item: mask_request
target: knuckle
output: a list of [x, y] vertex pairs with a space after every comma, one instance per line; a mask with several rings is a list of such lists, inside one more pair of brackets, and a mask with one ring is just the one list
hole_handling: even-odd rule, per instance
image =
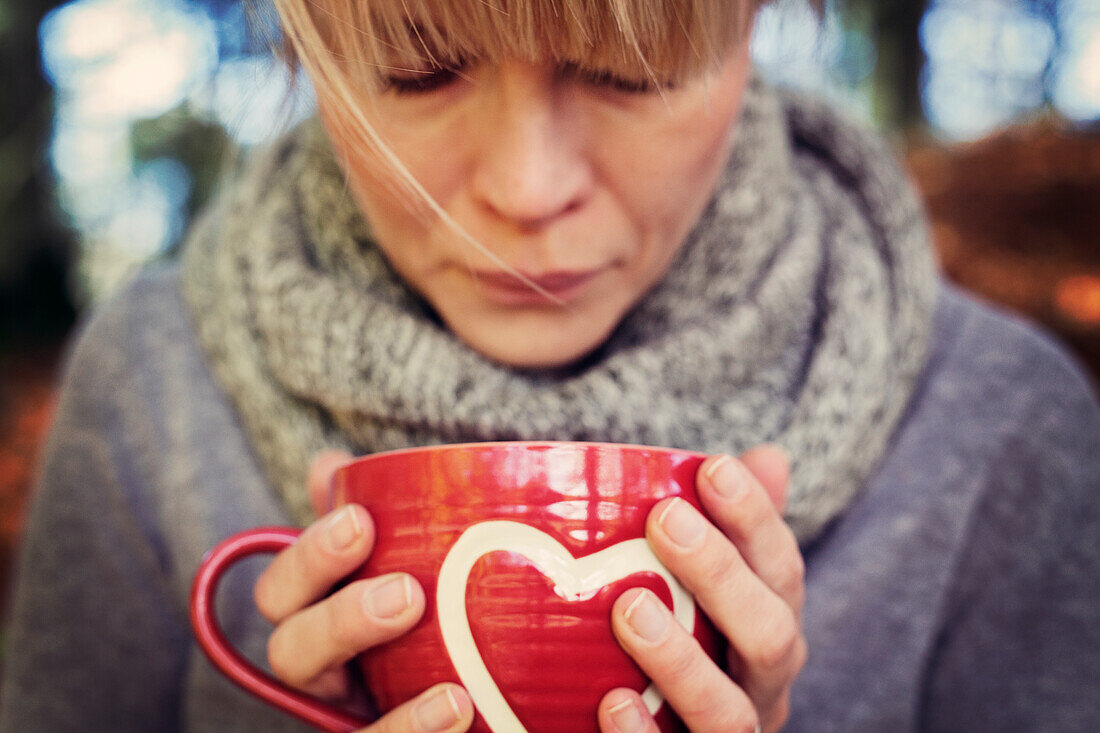
[[294, 687], [300, 687], [304, 680], [300, 670], [296, 668], [294, 662], [298, 656], [294, 654], [292, 640], [285, 626], [280, 626], [269, 636], [267, 644], [267, 652], [268, 662], [274, 676], [285, 683]]
[[253, 600], [256, 607], [261, 616], [271, 624], [275, 624], [280, 620], [277, 608], [273, 601], [273, 597], [271, 576], [270, 572], [266, 571], [257, 578], [253, 588]]
[[324, 603], [324, 611], [325, 632], [334, 649], [352, 652], [358, 651], [364, 632], [365, 624], [362, 609], [358, 602], [358, 596], [350, 585], [344, 592], [334, 595]]
[[704, 554], [700, 559], [702, 566], [702, 580], [705, 588], [714, 589], [722, 589], [732, 587], [736, 582], [736, 577], [742, 568], [742, 562], [740, 556], [731, 545], [714, 552]]
[[749, 655], [752, 664], [766, 671], [774, 671], [787, 665], [796, 651], [801, 638], [801, 634], [797, 623], [789, 609], [780, 612], [774, 614], [770, 623]]
[[294, 573], [297, 542], [279, 553], [257, 578], [253, 588], [253, 600], [259, 612], [269, 623], [276, 625], [296, 610], [293, 590], [296, 586]]
[[735, 719], [729, 727], [723, 729], [738, 733], [755, 733], [759, 730], [758, 725], [758, 717], [753, 711]]
[[771, 710], [771, 714], [769, 720], [769, 729], [779, 730], [785, 725], [790, 716], [790, 696], [789, 691], [784, 691]]
[[677, 680], [686, 680], [698, 674], [702, 655], [702, 650], [695, 638], [679, 639], [674, 643], [667, 643], [666, 658], [663, 662], [663, 667], [668, 679]]
[[794, 654], [794, 662], [793, 666], [796, 673], [804, 668], [808, 660], [809, 655], [808, 650], [808, 644], [804, 635], [800, 634], [796, 646]]
[[[739, 731], [746, 718], [755, 721], [755, 715], [747, 703], [731, 704], [731, 697], [728, 691], [715, 686], [704, 690], [700, 690], [688, 701], [681, 703], [678, 712], [684, 720], [694, 722], [690, 729], [720, 732]], [[750, 732], [754, 730], [754, 723], [747, 728]]]
[[758, 533], [763, 531], [774, 518], [775, 511], [771, 507], [767, 498], [761, 495], [758, 501], [746, 502], [746, 506], [740, 507], [735, 517], [736, 531], [743, 537], [752, 537]]
[[792, 596], [800, 593], [804, 585], [805, 577], [805, 563], [800, 552], [793, 552], [787, 560], [782, 563], [777, 573], [778, 579], [778, 592], [785, 597]]
[[756, 733], [760, 720], [752, 705], [746, 701], [741, 704], [730, 707], [720, 721], [710, 729], [716, 732], [729, 733]]
[[347, 700], [352, 693], [346, 671], [342, 668], [330, 668], [317, 675], [305, 689], [310, 695], [326, 700], [334, 701]]
[[317, 577], [324, 574], [330, 562], [321, 543], [321, 532], [312, 532], [307, 535], [303, 534], [302, 539], [288, 550], [292, 552], [291, 559], [291, 569], [297, 578], [303, 579]]

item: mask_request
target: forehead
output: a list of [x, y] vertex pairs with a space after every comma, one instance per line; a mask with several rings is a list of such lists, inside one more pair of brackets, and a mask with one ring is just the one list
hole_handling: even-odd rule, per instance
[[403, 57], [442, 61], [463, 58], [494, 59], [508, 57], [535, 59], [554, 58], [618, 69], [629, 68], [671, 78], [696, 71], [720, 59], [735, 37], [746, 30], [749, 3], [736, 0], [630, 0], [625, 2], [580, 0], [317, 0], [311, 4], [317, 25], [326, 29], [334, 51], [346, 57], [358, 57], [372, 65], [386, 65], [386, 58]]

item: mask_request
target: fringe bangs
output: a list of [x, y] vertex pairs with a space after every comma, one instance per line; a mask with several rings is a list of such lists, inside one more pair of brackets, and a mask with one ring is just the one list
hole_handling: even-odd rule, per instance
[[[717, 65], [734, 39], [745, 33], [758, 0], [486, 0], [275, 0], [287, 30], [293, 38], [296, 53], [307, 66], [314, 66], [302, 57], [328, 53], [352, 76], [371, 69], [413, 67], [513, 57], [532, 61], [549, 58], [584, 67], [649, 79], [661, 83], [690, 76]], [[369, 84], [376, 73], [358, 81]]]

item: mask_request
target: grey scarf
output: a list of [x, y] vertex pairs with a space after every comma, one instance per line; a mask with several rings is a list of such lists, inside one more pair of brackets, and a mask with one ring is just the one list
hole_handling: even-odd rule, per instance
[[185, 248], [182, 280], [202, 345], [219, 381], [232, 399], [265, 473], [299, 522], [311, 520], [304, 479], [311, 458], [319, 449], [342, 448], [360, 453], [439, 443], [493, 440], [591, 440], [650, 444], [735, 454], [765, 440], [783, 445], [794, 461], [786, 516], [801, 541], [812, 539], [849, 504], [884, 454], [926, 358], [937, 280], [920, 207], [890, 152], [875, 136], [842, 121], [823, 105], [772, 90], [755, 78], [745, 95], [731, 160], [710, 203], [666, 277], [629, 313], [602, 348], [569, 371], [551, 374], [519, 371], [494, 364], [455, 338], [398, 278], [374, 245], [316, 121], [295, 131], [254, 162], [199, 223]]

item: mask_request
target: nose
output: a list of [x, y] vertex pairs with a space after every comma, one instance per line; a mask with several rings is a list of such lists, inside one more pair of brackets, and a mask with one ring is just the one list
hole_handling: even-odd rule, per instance
[[474, 132], [481, 137], [480, 153], [473, 176], [474, 194], [480, 204], [495, 216], [525, 230], [538, 229], [581, 206], [592, 188], [592, 172], [583, 150], [583, 126], [567, 99], [559, 94], [553, 71], [536, 64], [505, 61], [498, 66], [488, 84], [483, 113], [484, 128]]

